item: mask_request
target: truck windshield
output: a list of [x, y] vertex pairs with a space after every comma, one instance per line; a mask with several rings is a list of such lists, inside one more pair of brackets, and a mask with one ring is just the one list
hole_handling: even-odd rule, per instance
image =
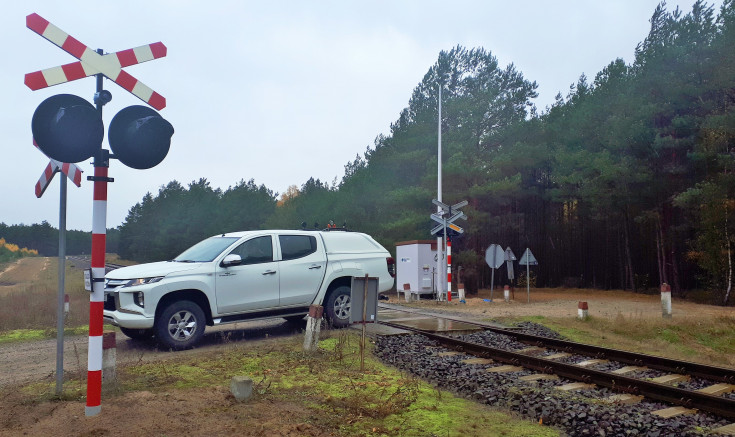
[[236, 237], [211, 237], [196, 244], [185, 251], [172, 260], [176, 262], [209, 262], [216, 258], [222, 251], [239, 239]]

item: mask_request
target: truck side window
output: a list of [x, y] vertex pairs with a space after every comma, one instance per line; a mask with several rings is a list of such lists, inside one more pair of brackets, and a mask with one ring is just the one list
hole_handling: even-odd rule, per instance
[[316, 243], [316, 239], [314, 236], [302, 235], [280, 235], [279, 238], [283, 261], [300, 258], [316, 252], [317, 247]]
[[270, 236], [263, 236], [254, 238], [243, 243], [231, 252], [231, 254], [237, 254], [241, 256], [242, 260], [242, 265], [262, 263], [273, 261], [273, 257], [272, 240]]

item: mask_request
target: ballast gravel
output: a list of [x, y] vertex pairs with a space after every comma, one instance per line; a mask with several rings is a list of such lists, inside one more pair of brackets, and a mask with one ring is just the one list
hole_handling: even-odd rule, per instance
[[[446, 350], [431, 340], [419, 335], [379, 336], [376, 342], [376, 353], [381, 360], [441, 388], [495, 407], [509, 409], [519, 413], [531, 420], [562, 429], [568, 436], [696, 436], [707, 435], [712, 429], [729, 424], [728, 420], [702, 413], [689, 414], [666, 419], [651, 414], [650, 412], [672, 406], [646, 400], [634, 405], [613, 404], [605, 402], [606, 398], [616, 393], [605, 388], [600, 388], [570, 392], [561, 391], [554, 387], [574, 381], [564, 380], [542, 380], [531, 383], [522, 381], [517, 378], [536, 372], [526, 370], [508, 373], [492, 373], [485, 369], [501, 364], [478, 365], [464, 364], [464, 360], [472, 357], [467, 355], [439, 356]], [[462, 340], [491, 345], [497, 348], [510, 351], [528, 347], [507, 336], [485, 331], [464, 336]], [[539, 325], [528, 323], [520, 329], [539, 335], [560, 338], [557, 334]], [[574, 356], [566, 358], [578, 361], [586, 357]], [[687, 385], [698, 386], [704, 382], [694, 381]]]

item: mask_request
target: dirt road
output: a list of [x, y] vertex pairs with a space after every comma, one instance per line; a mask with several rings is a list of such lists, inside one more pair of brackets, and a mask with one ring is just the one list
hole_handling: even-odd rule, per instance
[[[53, 380], [56, 366], [56, 339], [0, 344], [0, 389], [7, 386], [29, 381], [34, 381], [46, 378]], [[286, 322], [282, 319], [269, 320], [241, 323], [208, 329], [200, 346], [196, 350], [176, 352], [177, 357], [185, 357], [191, 354], [209, 350], [214, 350], [232, 342], [244, 342], [272, 337], [282, 337], [299, 333], [302, 326]], [[117, 332], [117, 344], [116, 353], [118, 366], [143, 361], [154, 361], [172, 355], [171, 351], [159, 349], [153, 341], [147, 342], [134, 341]], [[87, 374], [87, 336], [73, 336], [64, 339], [64, 372], [78, 377]]]
[[18, 285], [30, 284], [34, 281], [38, 280], [40, 273], [47, 269], [51, 262], [51, 258], [33, 257], [23, 258], [4, 267], [6, 268], [0, 268], [0, 294], [16, 290]]

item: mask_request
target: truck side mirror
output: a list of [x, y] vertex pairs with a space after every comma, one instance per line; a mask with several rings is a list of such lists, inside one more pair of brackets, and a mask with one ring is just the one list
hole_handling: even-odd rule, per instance
[[230, 254], [225, 257], [221, 263], [222, 267], [228, 267], [233, 266], [240, 265], [242, 261], [240, 255], [236, 254]]

